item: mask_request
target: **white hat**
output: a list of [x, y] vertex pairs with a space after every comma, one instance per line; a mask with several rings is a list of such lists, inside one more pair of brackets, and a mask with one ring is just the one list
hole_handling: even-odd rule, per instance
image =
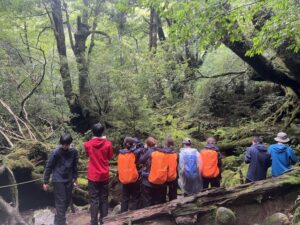
[[283, 132], [280, 132], [278, 133], [276, 138], [273, 139], [276, 141], [282, 143], [286, 143], [290, 141], [290, 140], [287, 135], [287, 134]]

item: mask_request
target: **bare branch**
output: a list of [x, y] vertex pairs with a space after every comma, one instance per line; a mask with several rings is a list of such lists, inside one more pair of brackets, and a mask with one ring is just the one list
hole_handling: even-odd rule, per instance
[[200, 72], [201, 71], [197, 71], [195, 72], [201, 76], [199, 76], [197, 77], [184, 79], [182, 82], [187, 82], [193, 80], [197, 80], [202, 78], [207, 79], [218, 78], [222, 77], [231, 76], [241, 75], [245, 74], [248, 70], [247, 69], [243, 71], [235, 71], [223, 73], [210, 76], [207, 76]]
[[4, 137], [10, 148], [12, 148], [14, 146], [12, 142], [6, 134], [0, 129], [0, 134]]
[[52, 27], [46, 26], [48, 27], [44, 27], [39, 33], [37, 37], [37, 41], [35, 46], [37, 47], [37, 46], [39, 42], [40, 36], [48, 29], [54, 29]]
[[111, 43], [111, 38], [106, 32], [100, 31], [90, 31], [90, 34], [94, 34], [93, 33], [102, 35], [106, 37], [107, 39], [108, 37], [109, 43], [110, 45]]
[[21, 103], [21, 109], [20, 116], [23, 116], [24, 114], [24, 107], [26, 102], [33, 94], [43, 81], [46, 73], [46, 65], [47, 63], [45, 54], [44, 49], [43, 51], [40, 47], [38, 50], [42, 52], [43, 57], [44, 61], [43, 65], [43, 69], [40, 79], [36, 84], [32, 90], [24, 97]]

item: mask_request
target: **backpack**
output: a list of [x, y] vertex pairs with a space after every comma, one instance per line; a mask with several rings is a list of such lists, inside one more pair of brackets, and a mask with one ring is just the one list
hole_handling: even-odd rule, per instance
[[183, 157], [183, 161], [184, 165], [183, 172], [184, 177], [191, 179], [195, 179], [195, 178], [199, 177], [198, 167], [198, 163], [197, 154], [195, 153], [191, 153], [189, 154], [184, 154]]
[[150, 183], [162, 185], [163, 184], [168, 181], [172, 181], [176, 179], [177, 177], [177, 154], [175, 153], [171, 153], [163, 152], [158, 150], [154, 150], [151, 154], [151, 165], [148, 179]]
[[136, 159], [135, 155], [133, 152], [129, 152], [127, 153], [120, 153], [118, 156], [118, 162], [117, 160], [118, 165], [118, 169], [119, 179], [122, 184], [126, 184], [135, 183], [138, 179], [139, 175], [136, 167], [136, 162], [135, 164]]
[[220, 170], [218, 166], [218, 152], [214, 150], [210, 149], [203, 149], [200, 153], [202, 161], [202, 172], [201, 170], [202, 177], [207, 178], [213, 178], [217, 177], [220, 173]]
[[178, 157], [177, 153], [169, 153], [167, 154], [168, 158], [168, 173], [167, 180], [168, 182], [173, 181], [177, 178], [177, 171]]

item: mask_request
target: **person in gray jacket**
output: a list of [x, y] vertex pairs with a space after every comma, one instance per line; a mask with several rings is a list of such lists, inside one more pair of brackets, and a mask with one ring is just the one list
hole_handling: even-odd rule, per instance
[[52, 182], [54, 190], [55, 205], [56, 211], [54, 222], [55, 225], [66, 225], [66, 216], [65, 216], [67, 209], [71, 202], [73, 185], [75, 183], [78, 176], [77, 166], [78, 160], [78, 155], [77, 150], [69, 146], [73, 140], [70, 134], [62, 134], [59, 141], [60, 145], [52, 152], [47, 163], [44, 173], [44, 181], [43, 188], [46, 192], [49, 187], [49, 179], [52, 172]]

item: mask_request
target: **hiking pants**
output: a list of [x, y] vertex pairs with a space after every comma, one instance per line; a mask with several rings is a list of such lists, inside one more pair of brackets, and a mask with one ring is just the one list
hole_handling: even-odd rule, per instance
[[130, 208], [133, 210], [135, 210], [139, 208], [140, 192], [140, 182], [135, 182], [137, 183], [127, 184], [123, 184], [122, 187], [122, 195], [121, 208], [121, 212], [123, 212], [128, 211], [129, 207], [129, 201], [131, 206]]
[[217, 178], [202, 178], [203, 180], [203, 188], [206, 189], [210, 186], [209, 185], [210, 183], [211, 187], [220, 187], [221, 178], [219, 177], [215, 177]]
[[55, 225], [66, 225], [66, 212], [71, 201], [72, 196], [73, 182], [53, 182], [54, 191], [54, 195], [56, 212], [54, 222]]
[[170, 182], [169, 183], [168, 181], [164, 188], [164, 193], [165, 201], [166, 203], [166, 197], [168, 194], [168, 200], [171, 201], [175, 199], [177, 199], [177, 195], [178, 181], [176, 180]]
[[164, 203], [165, 201], [165, 195], [164, 197], [165, 190], [164, 192], [165, 186], [163, 185], [155, 187], [151, 187], [144, 185], [142, 185], [142, 193], [143, 207], [146, 207], [158, 204]]
[[91, 221], [91, 225], [98, 225], [98, 214], [100, 211], [100, 220], [99, 218], [100, 225], [103, 221], [103, 218], [107, 216], [108, 214], [108, 198], [109, 186], [108, 181], [100, 182], [96, 182], [88, 180], [88, 189], [90, 200], [90, 207]]

